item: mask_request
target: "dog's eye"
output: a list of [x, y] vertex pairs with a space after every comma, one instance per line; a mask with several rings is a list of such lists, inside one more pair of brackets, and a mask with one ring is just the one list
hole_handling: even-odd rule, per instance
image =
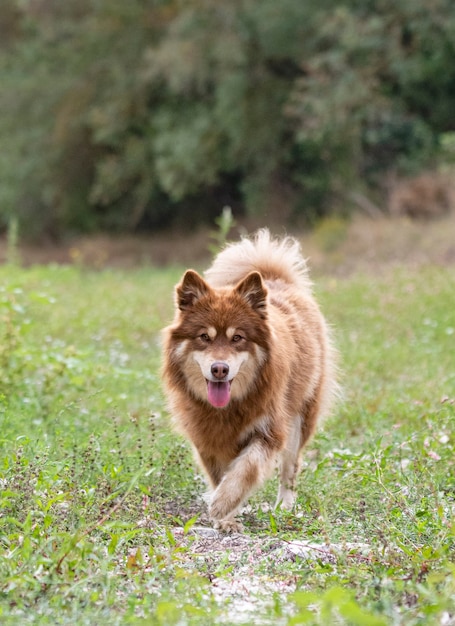
[[210, 336], [206, 333], [202, 333], [199, 337], [202, 341], [206, 343], [210, 342]]
[[237, 334], [235, 334], [232, 338], [232, 342], [237, 343], [243, 340], [244, 339], [241, 335]]

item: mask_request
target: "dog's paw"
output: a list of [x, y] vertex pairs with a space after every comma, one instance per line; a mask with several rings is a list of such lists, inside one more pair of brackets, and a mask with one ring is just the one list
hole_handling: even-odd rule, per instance
[[240, 522], [233, 518], [230, 518], [222, 520], [214, 520], [213, 527], [217, 530], [227, 533], [239, 533], [243, 532], [244, 528]]
[[209, 505], [209, 515], [212, 519], [217, 520], [222, 520], [229, 517], [232, 514], [233, 508], [224, 498], [218, 497], [215, 495]]
[[219, 497], [220, 494], [216, 494], [209, 506], [209, 515], [213, 523], [214, 528], [221, 531], [229, 533], [242, 532], [244, 526], [234, 518], [237, 509], [233, 506], [232, 502], [226, 501], [225, 498]]
[[294, 508], [295, 503], [297, 494], [293, 490], [281, 487], [280, 488], [275, 506], [276, 510], [279, 508], [283, 510], [290, 511]]

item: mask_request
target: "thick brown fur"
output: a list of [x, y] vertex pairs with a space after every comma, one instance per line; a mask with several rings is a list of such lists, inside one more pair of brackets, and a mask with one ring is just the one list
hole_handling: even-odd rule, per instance
[[176, 427], [192, 442], [197, 459], [208, 478], [212, 491], [208, 511], [216, 527], [228, 531], [241, 529], [235, 517], [248, 496], [270, 476], [276, 464], [280, 460], [280, 483], [277, 504], [290, 510], [295, 502], [295, 484], [300, 465], [300, 452], [313, 433], [320, 417], [328, 410], [336, 385], [335, 380], [334, 353], [325, 321], [313, 296], [305, 262], [301, 255], [298, 243], [292, 237], [274, 241], [267, 230], [261, 230], [254, 237], [226, 247], [216, 258], [204, 279], [192, 270], [188, 270], [176, 288], [176, 313], [174, 323], [164, 330], [163, 377]]

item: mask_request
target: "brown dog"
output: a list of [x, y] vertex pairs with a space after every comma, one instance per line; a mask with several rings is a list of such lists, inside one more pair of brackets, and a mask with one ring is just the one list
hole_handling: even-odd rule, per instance
[[334, 356], [326, 324], [313, 297], [305, 263], [295, 239], [273, 240], [267, 230], [260, 230], [253, 240], [247, 239], [227, 247], [217, 256], [204, 278], [189, 269], [176, 289], [176, 316], [173, 324], [164, 330], [164, 359], [163, 374], [171, 411], [178, 429], [192, 442], [198, 460], [213, 488], [208, 510], [216, 528], [228, 531], [241, 529], [235, 516], [249, 495], [270, 476], [278, 459], [281, 463], [277, 504], [289, 510], [295, 502], [295, 486], [301, 450], [314, 431], [319, 417], [327, 411], [335, 389]]

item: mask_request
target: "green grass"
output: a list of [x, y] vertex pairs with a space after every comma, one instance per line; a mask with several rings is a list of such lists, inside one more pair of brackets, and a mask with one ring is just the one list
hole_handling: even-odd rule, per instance
[[[308, 448], [295, 512], [271, 512], [262, 504], [274, 502], [275, 479], [250, 500], [251, 510], [245, 514], [246, 536], [240, 550], [233, 540], [203, 539], [190, 528], [206, 522], [203, 481], [195, 473], [188, 445], [170, 432], [159, 376], [159, 331], [172, 317], [172, 289], [181, 269], [89, 272], [79, 268], [48, 267], [25, 270], [6, 266], [0, 269], [0, 624], [246, 624], [455, 625], [455, 403], [455, 274], [452, 268], [399, 269], [378, 278], [368, 274], [343, 280], [322, 278], [316, 291], [333, 330], [341, 356], [342, 400]], [[310, 557], [289, 551], [296, 540], [320, 546]]]

